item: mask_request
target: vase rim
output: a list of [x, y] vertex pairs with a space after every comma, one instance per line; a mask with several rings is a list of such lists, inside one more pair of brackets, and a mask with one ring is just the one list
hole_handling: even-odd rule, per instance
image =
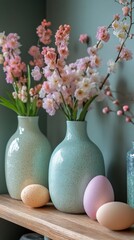
[[87, 121], [86, 120], [82, 121], [79, 121], [75, 120], [77, 121], [73, 120], [74, 121], [70, 120], [65, 121], [71, 123], [71, 122], [74, 123], [74, 122], [77, 123], [87, 123]]
[[19, 115], [16, 117], [21, 118], [38, 118], [40, 116], [36, 115], [38, 116], [21, 116]]

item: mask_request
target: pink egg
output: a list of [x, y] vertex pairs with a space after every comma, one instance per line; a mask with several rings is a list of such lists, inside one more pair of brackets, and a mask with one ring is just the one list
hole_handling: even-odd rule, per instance
[[114, 193], [113, 188], [109, 180], [105, 176], [99, 175], [98, 175], [91, 180], [87, 186], [84, 194], [83, 203], [86, 214], [92, 219], [95, 220], [96, 218], [96, 213], [99, 208], [100, 207], [104, 204], [108, 202], [113, 202], [114, 200]]

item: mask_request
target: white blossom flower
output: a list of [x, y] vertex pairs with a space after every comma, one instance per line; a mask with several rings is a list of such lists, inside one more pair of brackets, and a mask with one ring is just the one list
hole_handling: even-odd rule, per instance
[[120, 25], [119, 21], [115, 20], [112, 24], [112, 28], [115, 30], [119, 29], [120, 27]]
[[17, 92], [13, 92], [12, 95], [14, 99], [17, 99], [18, 95]]
[[40, 71], [40, 68], [37, 66], [35, 66], [31, 73], [31, 74], [35, 81], [39, 81], [41, 79], [42, 75]]
[[78, 88], [78, 90], [77, 88], [74, 94], [74, 96], [75, 96], [77, 100], [82, 101], [84, 100], [82, 99], [85, 99], [87, 95], [87, 94], [82, 88]]
[[111, 59], [107, 62], [108, 69], [108, 73], [113, 73], [111, 72], [115, 73], [117, 69], [117, 63], [115, 63], [115, 61]]
[[126, 37], [126, 31], [122, 30], [118, 30], [116, 31], [117, 30], [113, 31], [113, 34], [118, 38], [120, 42], [124, 41], [124, 40]]
[[118, 39], [119, 37], [119, 40], [120, 42], [124, 41], [125, 37], [126, 39], [128, 28], [129, 30], [129, 26], [127, 22], [123, 22], [119, 23], [118, 21], [114, 21], [112, 25], [113, 29], [114, 29], [113, 33]]

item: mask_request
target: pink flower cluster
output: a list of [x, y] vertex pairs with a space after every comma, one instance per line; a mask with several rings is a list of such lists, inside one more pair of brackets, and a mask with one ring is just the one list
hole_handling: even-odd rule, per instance
[[90, 39], [88, 35], [86, 34], [81, 34], [79, 38], [79, 40], [81, 43], [88, 44]]
[[108, 27], [102, 26], [100, 28], [99, 26], [96, 36], [96, 37], [100, 42], [100, 40], [106, 42], [110, 39], [110, 35], [107, 28]]
[[120, 59], [123, 60], [127, 61], [132, 59], [132, 52], [128, 49], [124, 47], [123, 47], [120, 53]]
[[96, 67], [97, 69], [101, 64], [101, 60], [98, 54], [98, 47], [97, 49], [95, 45], [94, 47], [88, 47], [87, 50], [88, 53], [90, 57], [89, 56], [90, 62], [90, 67], [92, 68]]
[[2, 36], [1, 34], [2, 41], [1, 39], [1, 45], [0, 45], [4, 59], [3, 57], [4, 72], [6, 73], [6, 79], [7, 83], [13, 83], [14, 79], [14, 78], [18, 78], [21, 82], [25, 82], [25, 78], [26, 66], [24, 62], [22, 62], [20, 55], [20, 47], [19, 36], [15, 33], [10, 33], [9, 35], [5, 36], [4, 32]]
[[67, 46], [68, 44], [70, 31], [71, 29], [70, 25], [66, 25], [66, 24], [62, 26], [63, 25], [61, 25], [55, 35], [55, 45], [57, 46], [57, 50], [61, 58], [66, 59], [68, 56], [69, 55], [68, 46]]
[[48, 27], [52, 26], [51, 25], [51, 22], [47, 22], [45, 18], [41, 23], [42, 24], [38, 26], [37, 29], [37, 34], [39, 38], [40, 42], [46, 45], [51, 43], [51, 38], [52, 32]]
[[30, 65], [33, 66], [43, 67], [44, 62], [43, 61], [43, 57], [41, 53], [40, 52], [40, 48], [36, 46], [32, 46], [29, 50], [28, 53], [32, 56], [33, 60], [30, 61]]
[[[42, 106], [42, 101], [39, 97], [39, 92], [41, 88], [41, 85], [39, 84], [32, 88], [30, 88], [30, 80], [28, 74], [29, 74], [27, 70], [26, 65], [22, 60], [20, 55], [21, 53], [20, 49], [21, 45], [19, 41], [20, 37], [15, 33], [11, 33], [6, 36], [4, 32], [0, 33], [1, 63], [2, 65], [3, 63], [3, 69], [6, 75], [6, 82], [12, 84], [13, 88], [12, 96], [15, 101], [14, 103], [16, 105], [11, 107], [11, 109], [15, 109], [16, 113], [20, 115], [36, 115], [37, 113], [37, 109]], [[40, 67], [44, 66], [43, 65], [43, 56], [41, 55], [38, 47], [34, 46], [30, 48], [29, 52], [34, 59], [34, 61], [32, 61], [32, 65], [37, 65]], [[11, 103], [10, 102], [9, 105], [9, 109], [11, 105]], [[4, 100], [6, 101], [4, 102], [8, 101], [10, 100]], [[40, 79], [35, 79], [38, 80]]]

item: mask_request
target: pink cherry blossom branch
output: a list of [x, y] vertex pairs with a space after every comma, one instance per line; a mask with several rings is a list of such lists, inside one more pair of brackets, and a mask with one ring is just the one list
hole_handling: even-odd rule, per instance
[[[130, 17], [129, 15], [130, 19], [129, 29], [128, 29], [126, 37], [122, 43], [118, 54], [115, 60], [115, 64], [120, 58], [120, 55], [123, 48], [127, 39], [128, 39], [132, 26], [133, 22], [132, 21], [132, 0], [130, 2]], [[112, 74], [108, 73], [107, 74], [104, 79], [100, 87], [100, 91], [102, 89], [110, 75]]]

